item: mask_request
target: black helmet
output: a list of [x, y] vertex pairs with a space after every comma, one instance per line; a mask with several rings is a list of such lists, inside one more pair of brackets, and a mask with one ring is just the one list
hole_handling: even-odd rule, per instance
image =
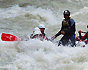
[[87, 27], [88, 29], [88, 24]]
[[69, 10], [65, 10], [63, 14], [63, 15], [67, 15], [70, 16], [70, 11]]

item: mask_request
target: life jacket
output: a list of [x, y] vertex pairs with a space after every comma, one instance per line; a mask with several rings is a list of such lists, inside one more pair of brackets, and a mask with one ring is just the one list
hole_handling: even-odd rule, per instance
[[39, 36], [41, 35], [37, 34], [33, 36], [32, 39], [35, 39], [33, 38], [38, 39], [39, 39]]
[[44, 41], [42, 40], [48, 40], [48, 39], [45, 33], [44, 34], [40, 34], [40, 40]]
[[82, 41], [83, 39], [85, 43], [88, 43], [88, 31], [83, 37], [82, 35]]
[[84, 39], [88, 39], [88, 32], [83, 36], [82, 37], [83, 41]]
[[66, 20], [65, 19], [62, 21], [63, 31], [65, 32], [67, 32], [72, 29], [71, 28], [75, 23], [76, 22], [72, 19], [70, 18]]

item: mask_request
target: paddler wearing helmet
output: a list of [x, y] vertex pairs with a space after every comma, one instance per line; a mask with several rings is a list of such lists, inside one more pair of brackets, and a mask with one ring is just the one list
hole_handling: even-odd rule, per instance
[[39, 26], [38, 26], [41, 32], [41, 37], [42, 41], [43, 39], [48, 40], [48, 38], [45, 33], [45, 26], [43, 24], [39, 24]]
[[64, 46], [69, 44], [69, 40], [72, 47], [75, 45], [75, 30], [76, 32], [75, 26], [75, 22], [70, 16], [70, 11], [68, 10], [66, 10], [63, 12], [64, 18], [62, 22], [62, 26], [60, 31], [50, 39], [53, 40], [57, 37], [62, 34], [63, 35], [64, 35], [59, 42], [58, 47], [60, 44], [64, 45]]
[[34, 39], [39, 39], [41, 34], [41, 32], [39, 28], [37, 27], [35, 27], [33, 31], [33, 35], [32, 33], [30, 37], [32, 39], [36, 38]]
[[[84, 32], [80, 30], [78, 31], [79, 35], [79, 38], [77, 35], [76, 40], [79, 41], [84, 41], [87, 45], [88, 43], [88, 31], [86, 32]], [[81, 33], [84, 33], [84, 36], [81, 35]], [[88, 29], [88, 24], [87, 27]]]

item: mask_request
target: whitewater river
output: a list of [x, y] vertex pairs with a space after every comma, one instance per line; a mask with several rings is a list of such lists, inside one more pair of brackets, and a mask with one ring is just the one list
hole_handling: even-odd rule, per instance
[[[45, 32], [49, 38], [56, 34], [60, 29], [61, 27], [61, 23], [63, 19], [63, 11], [68, 9], [71, 13], [71, 17], [75, 20], [76, 24], [76, 36], [78, 36], [78, 31], [80, 30], [84, 31], [88, 31], [87, 27], [86, 27], [88, 23], [88, 0], [0, 0], [0, 37], [2, 33], [9, 33], [17, 36], [24, 39], [22, 40], [24, 40], [28, 39], [29, 35], [33, 32], [34, 28], [38, 26], [40, 24], [44, 24], [46, 28]], [[84, 48], [78, 45], [77, 47], [61, 46], [58, 47], [56, 41], [60, 40], [62, 36], [62, 35], [60, 36], [52, 42], [48, 41], [32, 40], [26, 41], [8, 42], [4, 42], [0, 40], [0, 70], [88, 70], [88, 45], [84, 45], [86, 46]]]

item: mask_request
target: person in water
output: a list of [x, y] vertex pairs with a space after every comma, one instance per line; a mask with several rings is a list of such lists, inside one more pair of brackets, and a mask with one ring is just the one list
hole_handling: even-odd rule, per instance
[[39, 28], [37, 27], [36, 27], [33, 32], [33, 34], [31, 34], [30, 38], [33, 39], [39, 39], [41, 35], [41, 32]]
[[[77, 35], [76, 40], [79, 41], [84, 41], [87, 45], [88, 43], [88, 31], [86, 32], [82, 32], [81, 30], [77, 32], [79, 32], [79, 38]], [[85, 33], [83, 37], [81, 34], [81, 33]], [[88, 24], [87, 27], [88, 29]]]
[[36, 27], [33, 32], [33, 34], [31, 34], [30, 39], [37, 39], [41, 40], [41, 32], [39, 28], [37, 27]]
[[39, 24], [39, 26], [38, 26], [41, 32], [41, 40], [45, 40], [43, 39], [47, 40], [48, 40], [48, 39], [45, 33], [45, 26], [43, 24]]
[[69, 45], [69, 41], [72, 47], [75, 45], [75, 30], [76, 32], [75, 26], [75, 22], [70, 16], [70, 11], [68, 10], [66, 10], [63, 12], [64, 18], [62, 22], [62, 26], [60, 31], [50, 39], [53, 40], [57, 37], [62, 34], [64, 35], [59, 42], [58, 46], [61, 44], [65, 46], [65, 45]]

